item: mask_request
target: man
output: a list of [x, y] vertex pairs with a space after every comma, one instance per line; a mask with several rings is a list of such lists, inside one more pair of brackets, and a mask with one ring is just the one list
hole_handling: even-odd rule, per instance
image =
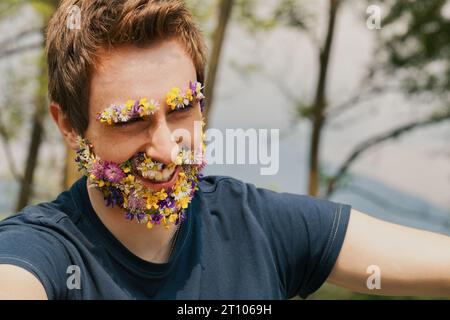
[[[50, 22], [47, 35], [47, 54], [49, 73], [50, 112], [68, 145], [78, 152], [76, 160], [85, 176], [52, 202], [29, 207], [0, 223], [0, 297], [8, 299], [285, 299], [299, 295], [305, 298], [327, 281], [360, 292], [394, 295], [450, 296], [450, 238], [377, 220], [346, 205], [299, 195], [272, 192], [228, 177], [202, 177], [200, 173], [203, 166], [202, 118], [205, 48], [201, 35], [181, 1], [64, 0]], [[81, 9], [81, 29], [66, 28], [67, 14], [74, 4]], [[368, 270], [378, 271], [381, 281], [375, 289], [368, 286]]]

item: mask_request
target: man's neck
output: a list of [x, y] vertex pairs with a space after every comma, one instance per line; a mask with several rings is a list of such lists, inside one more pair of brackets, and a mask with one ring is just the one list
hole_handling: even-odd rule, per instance
[[147, 261], [157, 263], [162, 263], [167, 262], [170, 254], [171, 240], [176, 230], [175, 226], [171, 224], [168, 229], [162, 225], [154, 225], [150, 231], [145, 224], [139, 224], [134, 221], [126, 221], [123, 209], [116, 207], [113, 208], [105, 206], [103, 195], [99, 189], [89, 187], [87, 182], [88, 193], [94, 211], [105, 226], [128, 250], [140, 258]]

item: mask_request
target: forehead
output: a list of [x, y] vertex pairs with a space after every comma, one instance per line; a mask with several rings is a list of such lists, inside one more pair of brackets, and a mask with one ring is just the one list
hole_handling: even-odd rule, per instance
[[143, 48], [139, 48], [132, 46], [124, 46], [107, 51], [103, 50], [99, 51], [99, 62], [91, 78], [90, 95], [90, 115], [94, 116], [99, 112], [113, 103], [122, 103], [130, 99], [137, 99], [141, 97], [145, 97], [164, 102], [166, 93], [174, 86], [184, 89], [189, 85], [189, 81], [196, 81], [195, 67], [190, 57], [179, 42], [175, 40], [163, 40]]

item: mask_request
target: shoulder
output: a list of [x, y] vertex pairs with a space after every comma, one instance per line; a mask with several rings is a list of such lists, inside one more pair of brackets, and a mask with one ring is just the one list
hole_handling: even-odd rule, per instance
[[230, 204], [238, 202], [243, 203], [248, 203], [260, 209], [261, 206], [267, 208], [267, 205], [277, 208], [285, 208], [286, 205], [295, 206], [300, 209], [305, 208], [312, 209], [322, 209], [328, 205], [335, 205], [332, 202], [325, 200], [305, 195], [286, 192], [279, 192], [266, 188], [257, 186], [252, 183], [245, 182], [229, 176], [212, 175], [214, 176], [206, 176], [202, 178], [199, 183], [199, 188], [203, 195], [211, 199], [217, 199], [226, 204]]
[[[53, 254], [57, 253], [59, 248], [63, 248], [64, 244], [67, 240], [66, 234], [68, 233], [68, 224], [74, 226], [68, 215], [57, 206], [57, 204], [49, 202], [28, 206], [18, 213], [6, 218], [0, 222], [0, 256], [4, 256], [5, 252], [11, 251], [17, 255], [27, 253], [30, 255], [39, 254], [46, 254], [46, 250], [50, 249]], [[14, 251], [7, 249], [13, 247]]]
[[[61, 296], [62, 289], [56, 283], [63, 283], [68, 265], [72, 264], [71, 251], [73, 247], [70, 228], [73, 224], [66, 213], [59, 208], [57, 203], [44, 203], [37, 205], [28, 206], [20, 212], [7, 218], [0, 222], [0, 278], [7, 277], [15, 289], [11, 290], [4, 286], [0, 287], [0, 292], [7, 289], [15, 298], [26, 299], [28, 295], [24, 296], [20, 286], [34, 288], [30, 293], [35, 298], [39, 297], [52, 299]], [[42, 288], [45, 288], [45, 295], [42, 295]]]
[[26, 226], [38, 228], [46, 228], [55, 229], [54, 226], [66, 224], [70, 222], [77, 223], [81, 216], [79, 207], [77, 206], [77, 202], [80, 202], [79, 197], [76, 192], [79, 185], [82, 185], [82, 181], [77, 181], [71, 189], [60, 193], [53, 201], [44, 202], [34, 205], [30, 205], [26, 207], [19, 212], [12, 215], [0, 221], [0, 232], [8, 228], [15, 226]]
[[223, 215], [227, 219], [246, 218], [251, 216], [265, 229], [271, 229], [279, 227], [280, 231], [293, 225], [301, 225], [307, 227], [317, 226], [325, 221], [340, 220], [343, 213], [347, 217], [352, 206], [306, 195], [273, 191], [269, 189], [258, 187], [251, 183], [247, 183], [237, 179], [227, 176], [205, 176], [199, 185], [203, 197], [207, 204], [208, 209], [215, 214]]
[[213, 193], [217, 193], [219, 191], [224, 189], [237, 188], [237, 189], [245, 187], [245, 183], [242, 181], [235, 178], [229, 176], [213, 175], [205, 176], [199, 181], [199, 187], [203, 193], [209, 194]]

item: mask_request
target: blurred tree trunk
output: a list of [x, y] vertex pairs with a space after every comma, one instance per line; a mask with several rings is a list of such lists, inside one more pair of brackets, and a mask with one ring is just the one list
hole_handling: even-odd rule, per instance
[[324, 44], [320, 51], [319, 62], [319, 75], [316, 90], [315, 99], [311, 108], [312, 128], [312, 134], [310, 147], [309, 170], [309, 182], [308, 191], [310, 195], [315, 196], [319, 195], [319, 153], [321, 134], [325, 118], [325, 110], [327, 106], [326, 93], [326, 88], [328, 71], [329, 61], [334, 35], [336, 18], [339, 6], [340, 0], [329, 0], [329, 11], [327, 32]]
[[28, 204], [33, 192], [33, 179], [38, 160], [40, 146], [41, 146], [44, 134], [44, 128], [43, 124], [47, 111], [47, 75], [44, 58], [44, 54], [42, 52], [39, 62], [39, 70], [38, 87], [35, 98], [35, 108], [32, 120], [32, 126], [30, 134], [30, 140], [25, 167], [25, 171], [21, 183], [16, 205], [16, 211], [20, 211]]
[[217, 75], [217, 71], [219, 66], [222, 50], [223, 44], [228, 23], [230, 19], [234, 2], [234, 0], [221, 0], [219, 6], [219, 16], [218, 23], [213, 36], [213, 42], [211, 54], [209, 58], [205, 92], [206, 100], [206, 105], [204, 115], [207, 124], [208, 117], [213, 102], [215, 85]]
[[[48, 79], [45, 54], [43, 49], [38, 61], [39, 74], [38, 75], [38, 86], [35, 98], [35, 108], [32, 120], [32, 124], [30, 140], [25, 167], [25, 171], [21, 183], [16, 205], [16, 211], [21, 211], [29, 202], [33, 193], [33, 182], [34, 174], [38, 164], [39, 150], [43, 140], [44, 134], [44, 128], [43, 124], [48, 111], [47, 110], [48, 102], [47, 98], [48, 86]], [[43, 0], [42, 2], [30, 0], [29, 2], [37, 11], [42, 16], [43, 22], [41, 29], [41, 34], [45, 36], [45, 29], [52, 14], [59, 2], [58, 0]]]

